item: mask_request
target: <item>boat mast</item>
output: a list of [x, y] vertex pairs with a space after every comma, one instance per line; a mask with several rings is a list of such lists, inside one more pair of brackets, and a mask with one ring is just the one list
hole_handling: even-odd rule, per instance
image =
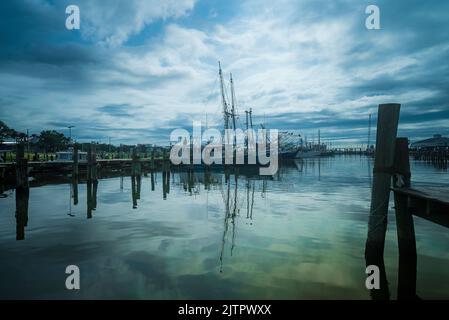
[[229, 128], [229, 118], [228, 107], [225, 96], [224, 82], [223, 77], [220, 61], [219, 62], [219, 72], [221, 91], [222, 101], [224, 117], [224, 128], [225, 130]]
[[236, 130], [236, 123], [235, 104], [235, 95], [233, 82], [232, 73], [230, 75], [231, 97], [231, 114], [233, 125], [234, 134], [233, 137], [233, 143], [235, 147], [237, 147], [237, 143]]
[[235, 107], [235, 95], [233, 82], [232, 73], [230, 75], [231, 97], [231, 115], [233, 123], [233, 129], [236, 130], [236, 124]]

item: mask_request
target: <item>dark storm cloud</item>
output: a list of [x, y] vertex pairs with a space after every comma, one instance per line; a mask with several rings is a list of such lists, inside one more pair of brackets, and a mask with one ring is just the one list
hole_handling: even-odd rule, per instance
[[[169, 85], [188, 80], [191, 74], [182, 56], [175, 56], [179, 49], [196, 41], [184, 38], [182, 33], [174, 44], [164, 42], [164, 27], [159, 28], [161, 34], [151, 35], [154, 42], [148, 46], [128, 47], [125, 42], [118, 47], [105, 47], [77, 31], [69, 32], [64, 27], [66, 1], [0, 1], [0, 82], [10, 86], [0, 90], [0, 117], [9, 121], [12, 127], [22, 127], [31, 123], [37, 128], [64, 128], [76, 122], [79, 139], [99, 140], [115, 134], [132, 143], [133, 137], [166, 141], [174, 128], [191, 128], [192, 119], [204, 117], [196, 111], [184, 110], [182, 90], [156, 91]], [[289, 104], [290, 111], [277, 114], [275, 109], [264, 119], [255, 113], [254, 123], [266, 122], [268, 128], [299, 129], [311, 132], [321, 128], [323, 132], [331, 132], [336, 139], [340, 137], [365, 139], [368, 113], [376, 111], [376, 104], [363, 99], [385, 96], [402, 104], [401, 123], [409, 136], [422, 136], [439, 132], [447, 134], [447, 126], [440, 120], [449, 120], [449, 1], [428, 1], [408, 0], [386, 1], [349, 1], [305, 0], [293, 2], [292, 9], [283, 21], [287, 27], [291, 24], [302, 23], [306, 26], [335, 21], [345, 23], [355, 17], [357, 22], [347, 35], [351, 42], [338, 59], [336, 66], [344, 75], [346, 82], [340, 85], [336, 79], [334, 101], [316, 102], [319, 112], [297, 112], [299, 106]], [[162, 118], [157, 127], [148, 128], [132, 127], [129, 123], [117, 129], [113, 120], [138, 120], [145, 108], [142, 101], [135, 103], [132, 96], [115, 100], [112, 94], [129, 88], [137, 96], [151, 89], [156, 90], [153, 99], [179, 96], [180, 111], [166, 110], [162, 105], [151, 116]], [[292, 103], [284, 88], [271, 88], [265, 85], [259, 92], [244, 98], [251, 100], [264, 99], [268, 105]], [[88, 94], [94, 97], [107, 91], [89, 110], [93, 112], [85, 116], [85, 109], [79, 109], [79, 115], [66, 115], [66, 101], [75, 100], [70, 111], [76, 111], [77, 99]], [[374, 31], [365, 29], [365, 7], [373, 3], [380, 7], [382, 30]], [[294, 94], [298, 102], [319, 100], [322, 92], [304, 93], [299, 91]], [[194, 96], [193, 100], [219, 101], [218, 95], [205, 90], [202, 97]], [[305, 58], [308, 64], [320, 66], [329, 62], [317, 55]], [[209, 50], [218, 56], [232, 45], [224, 42]], [[300, 49], [321, 50], [317, 42], [308, 39]], [[154, 52], [148, 60], [135, 64], [136, 57], [143, 57], [148, 51]], [[236, 51], [228, 58], [238, 59], [240, 52]], [[273, 14], [283, 14], [281, 5]], [[171, 45], [175, 48], [167, 53], [163, 50]], [[253, 19], [258, 12], [254, 12], [245, 19]], [[209, 45], [206, 41], [198, 44], [199, 48]], [[129, 15], [127, 20], [131, 24], [135, 19]], [[167, 59], [176, 67], [168, 68]], [[139, 68], [153, 66], [144, 72]], [[213, 33], [213, 28], [202, 31]], [[260, 51], [254, 51], [255, 58]], [[303, 56], [299, 50], [298, 59]], [[263, 10], [264, 4], [257, 5]], [[116, 25], [113, 30], [121, 30]], [[197, 47], [192, 47], [192, 55]], [[227, 17], [232, 22], [234, 17]]]
[[132, 117], [132, 115], [129, 110], [136, 108], [127, 104], [122, 104], [120, 105], [108, 105], [100, 107], [97, 108], [98, 112], [105, 113], [111, 116], [116, 117]]

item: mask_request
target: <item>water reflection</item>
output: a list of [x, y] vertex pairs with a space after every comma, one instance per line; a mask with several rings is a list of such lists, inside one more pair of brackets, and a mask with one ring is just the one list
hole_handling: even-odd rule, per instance
[[[86, 283], [102, 288], [87, 297], [104, 297], [103, 292], [116, 292], [111, 298], [135, 297], [135, 291], [149, 298], [336, 298], [370, 298], [370, 293], [365, 287], [365, 265], [376, 264], [381, 267], [381, 290], [371, 291], [371, 299], [388, 299], [396, 294], [401, 298], [416, 296], [416, 269], [410, 261], [400, 260], [398, 274], [395, 268], [396, 252], [386, 254], [385, 260], [363, 255], [370, 193], [371, 159], [337, 158], [330, 159], [306, 159], [283, 164], [276, 176], [264, 177], [242, 170], [166, 170], [134, 176], [118, 171], [114, 177], [88, 181], [68, 179], [60, 183], [70, 187], [70, 203], [78, 207], [83, 216], [72, 218], [67, 217], [67, 188], [39, 186], [27, 192], [16, 191], [16, 240], [27, 238], [26, 244], [40, 248], [36, 253], [28, 248], [23, 252], [44, 270], [70, 252], [67, 263], [82, 260], [93, 270], [98, 270]], [[14, 239], [14, 227], [0, 216], [0, 258], [5, 259], [7, 238]], [[421, 245], [432, 246], [436, 235], [443, 244], [447, 236], [436, 231], [429, 237], [427, 232], [421, 236]], [[442, 296], [446, 287], [435, 290], [420, 280], [420, 291]], [[390, 248], [396, 246], [396, 234], [392, 223], [390, 231]], [[446, 248], [442, 245], [426, 253], [437, 255], [443, 261], [448, 262], [438, 253]], [[89, 223], [80, 224], [86, 210]], [[158, 269], [157, 277], [166, 281], [162, 284], [150, 270]], [[25, 228], [28, 223], [28, 210], [33, 218], [31, 226]], [[442, 279], [449, 279], [449, 272], [442, 270]], [[9, 266], [0, 266], [0, 272], [8, 271]], [[66, 243], [62, 249], [57, 246], [60, 242]], [[117, 283], [110, 279], [124, 279]], [[101, 276], [106, 269], [108, 276]]]
[[132, 175], [134, 176], [131, 176], [131, 180], [132, 192], [131, 190], [132, 196], [132, 205], [133, 209], [136, 209], [137, 207], [137, 200], [140, 200], [141, 188], [141, 177], [140, 175], [136, 176]]
[[87, 185], [86, 189], [87, 193], [86, 201], [87, 199], [87, 219], [91, 219], [93, 217], [91, 213], [97, 209], [97, 198], [98, 180], [88, 180], [86, 184]]
[[167, 200], [167, 194], [171, 193], [170, 192], [170, 172], [168, 171], [163, 171], [162, 174], [162, 182], [163, 200]]
[[16, 216], [15, 214], [16, 220], [16, 240], [25, 240], [25, 229], [28, 225], [28, 216], [29, 194], [29, 188], [25, 187], [18, 187], [16, 190]]

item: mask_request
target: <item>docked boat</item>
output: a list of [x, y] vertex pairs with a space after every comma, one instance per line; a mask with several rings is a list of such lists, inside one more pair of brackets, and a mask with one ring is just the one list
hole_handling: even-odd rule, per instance
[[278, 143], [279, 149], [279, 154], [280, 158], [284, 160], [295, 159], [300, 149], [301, 139], [301, 135], [291, 131], [285, 131], [279, 133]]
[[307, 149], [301, 149], [296, 153], [295, 158], [301, 159], [308, 158], [320, 157], [322, 154], [323, 153], [319, 150]]

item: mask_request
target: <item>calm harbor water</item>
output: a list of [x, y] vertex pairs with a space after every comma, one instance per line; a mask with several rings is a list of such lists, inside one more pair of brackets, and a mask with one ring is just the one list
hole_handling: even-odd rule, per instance
[[[365, 265], [364, 254], [370, 198], [372, 159], [356, 156], [337, 156], [332, 158], [304, 160], [281, 167], [277, 176], [269, 179], [241, 174], [227, 176], [217, 171], [206, 177], [201, 171], [191, 175], [177, 172], [171, 173], [167, 184], [161, 172], [151, 175], [142, 177], [140, 188], [133, 185], [130, 177], [99, 179], [90, 215], [88, 211], [86, 182], [78, 185], [78, 205], [73, 204], [72, 184], [48, 184], [30, 189], [28, 219], [24, 240], [16, 241], [15, 191], [6, 191], [0, 203], [0, 298], [45, 298], [83, 299], [87, 298], [166, 299], [370, 299], [370, 293], [365, 287]], [[445, 228], [415, 217], [418, 256], [417, 293], [421, 298], [449, 298], [449, 231]], [[391, 200], [385, 257], [386, 270], [392, 299], [396, 296], [398, 272], [398, 255], [393, 204]], [[417, 185], [436, 185], [449, 188], [449, 173], [426, 164], [412, 161], [412, 184]], [[73, 264], [79, 266], [81, 273], [81, 290], [71, 292], [65, 288], [65, 267]]]

